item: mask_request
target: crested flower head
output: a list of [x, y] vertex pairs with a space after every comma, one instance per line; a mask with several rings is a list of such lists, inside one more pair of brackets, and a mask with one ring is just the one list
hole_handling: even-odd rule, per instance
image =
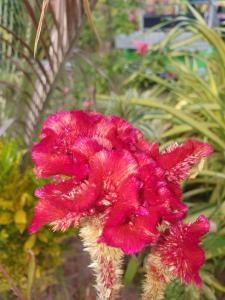
[[179, 222], [177, 224], [173, 225], [163, 233], [156, 246], [153, 251], [153, 255], [157, 255], [160, 259], [163, 266], [169, 270], [172, 275], [176, 277], [180, 277], [183, 282], [187, 284], [193, 282], [194, 282], [197, 287], [201, 287], [201, 279], [199, 275], [199, 271], [205, 260], [204, 252], [200, 245], [200, 238], [204, 235], [209, 231], [209, 222], [204, 216], [200, 216], [194, 223], [190, 223], [186, 224]]
[[102, 230], [97, 242], [122, 249], [125, 253], [130, 254], [138, 252], [148, 245], [156, 245], [161, 234], [160, 225], [166, 223], [173, 230], [181, 228], [187, 228], [179, 223], [186, 216], [187, 207], [181, 200], [181, 190], [179, 185], [190, 173], [192, 167], [198, 163], [202, 158], [212, 153], [211, 147], [207, 144], [193, 140], [188, 141], [182, 145], [176, 145], [167, 149], [165, 153], [160, 153], [158, 144], [154, 142], [150, 143], [144, 139], [143, 134], [128, 122], [116, 116], [104, 116], [97, 112], [69, 111], [59, 112], [47, 118], [43, 125], [40, 136], [40, 141], [34, 144], [32, 151], [32, 156], [35, 166], [35, 172], [38, 177], [52, 177], [51, 182], [36, 190], [36, 195], [39, 199], [35, 209], [34, 216], [30, 226], [30, 232], [35, 232], [45, 224], [50, 224], [54, 230], [65, 230], [70, 226], [79, 226], [94, 217], [101, 221]]

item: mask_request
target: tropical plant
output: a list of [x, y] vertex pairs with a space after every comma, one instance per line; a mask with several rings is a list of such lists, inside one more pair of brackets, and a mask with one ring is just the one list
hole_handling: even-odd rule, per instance
[[[26, 24], [26, 30], [16, 30], [4, 22], [5, 18], [1, 18], [0, 26], [1, 30], [0, 40], [3, 48], [12, 49], [10, 53], [4, 50], [1, 54], [1, 61], [8, 61], [13, 66], [19, 80], [10, 82], [10, 77], [0, 81], [1, 85], [5, 85], [6, 91], [14, 91], [10, 95], [10, 104], [7, 100], [7, 108], [11, 105], [12, 109], [11, 114], [7, 117], [14, 117], [17, 123], [16, 130], [22, 139], [23, 137], [28, 145], [30, 143], [43, 113], [47, 106], [47, 103], [50, 97], [58, 79], [63, 71], [66, 63], [83, 24], [83, 16], [85, 12], [90, 22], [91, 22], [90, 10], [95, 1], [90, 2], [86, 0], [74, 1], [43, 1], [43, 6], [41, 1], [29, 1], [25, 0], [19, 3], [22, 5], [21, 14], [17, 17]], [[4, 2], [4, 9], [6, 17], [11, 6], [10, 1]], [[39, 42], [35, 44], [36, 31], [38, 28], [37, 35]], [[37, 27], [41, 14], [41, 26]], [[16, 57], [11, 55], [11, 52], [18, 53]], [[34, 45], [35, 47], [35, 59], [34, 56]], [[42, 28], [42, 34], [39, 33]]]
[[0, 177], [0, 295], [6, 295], [13, 288], [12, 283], [20, 290], [30, 299], [33, 286], [34, 284], [37, 290], [42, 291], [55, 282], [54, 272], [63, 261], [62, 254], [62, 245], [61, 247], [62, 236], [53, 234], [46, 230], [42, 230], [39, 234], [31, 236], [28, 234], [27, 227], [30, 221], [34, 204], [34, 199], [33, 192], [38, 183], [32, 175], [32, 169], [30, 164], [27, 165], [23, 159], [25, 151], [20, 142], [16, 140], [10, 140], [2, 139], [0, 143], [0, 168], [1, 172]]

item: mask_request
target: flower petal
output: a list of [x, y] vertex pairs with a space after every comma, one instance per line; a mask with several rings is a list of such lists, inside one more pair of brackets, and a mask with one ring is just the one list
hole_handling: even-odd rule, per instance
[[189, 176], [192, 167], [200, 162], [201, 159], [208, 156], [212, 153], [212, 147], [208, 144], [200, 142], [195, 140], [189, 139], [186, 143], [179, 146], [176, 143], [175, 147], [170, 148], [164, 153], [160, 155], [158, 161], [161, 167], [166, 171], [166, 175], [169, 181], [173, 182], [177, 182], [179, 183], [183, 180]]
[[84, 212], [91, 208], [94, 204], [97, 198], [98, 191], [94, 184], [89, 184], [88, 180], [78, 182], [77, 180], [72, 178], [68, 180], [55, 184], [50, 183], [36, 190], [35, 195], [43, 199], [50, 201], [52, 201], [53, 205], [54, 205], [63, 210], [65, 207], [68, 211], [75, 212]]
[[80, 137], [78, 138], [77, 138], [72, 147], [72, 151], [75, 157], [79, 156], [83, 158], [84, 162], [88, 162], [90, 158], [98, 152], [104, 148], [96, 141], [91, 138], [87, 137]]
[[209, 222], [204, 216], [200, 216], [194, 223], [185, 224], [181, 222], [179, 222], [173, 225], [164, 233], [162, 235], [157, 245], [153, 250], [153, 254], [160, 256], [162, 263], [171, 270], [172, 274], [181, 278], [182, 281], [189, 284], [192, 280], [198, 288], [201, 284], [201, 280], [199, 274], [199, 269], [203, 264], [205, 260], [204, 252], [200, 246], [200, 239], [204, 234], [208, 232], [209, 228]]
[[[33, 146], [32, 153], [32, 157], [36, 166], [36, 174], [40, 177], [46, 177], [58, 174], [72, 176], [75, 172], [83, 174], [83, 171], [87, 175], [87, 168], [82, 160], [82, 156], [77, 152], [71, 149], [80, 137], [92, 138], [95, 125], [103, 119], [103, 115], [95, 113], [93, 114], [75, 110], [68, 112], [59, 112], [48, 117], [44, 123], [41, 134], [41, 141]], [[101, 149], [96, 149], [97, 151]]]
[[41, 138], [54, 134], [63, 138], [73, 139], [79, 135], [88, 135], [92, 130], [94, 125], [101, 119], [102, 115], [100, 114], [93, 114], [77, 110], [70, 111], [61, 111], [49, 116], [43, 124], [41, 134]]
[[104, 183], [107, 186], [107, 182], [115, 187], [119, 188], [122, 183], [130, 176], [137, 174], [138, 170], [137, 163], [135, 159], [128, 151], [124, 150], [118, 150], [112, 151], [102, 150], [92, 157], [90, 161], [90, 181], [100, 184]]
[[71, 154], [64, 151], [56, 151], [55, 136], [50, 136], [45, 138], [39, 143], [35, 144], [32, 149], [32, 158], [35, 164], [35, 172], [37, 177], [44, 178], [55, 175], [60, 175], [58, 174], [69, 176], [75, 174], [80, 175], [77, 177], [83, 178], [87, 175], [88, 171], [88, 165], [83, 162], [83, 157], [77, 153]]
[[80, 215], [77, 213], [71, 213], [65, 208], [63, 209], [55, 205], [50, 201], [42, 199], [40, 199], [35, 208], [34, 216], [33, 217], [30, 225], [29, 226], [29, 233], [34, 233], [38, 231], [41, 227], [47, 224], [49, 224], [53, 222], [62, 222], [63, 219], [64, 221], [64, 227], [58, 228], [58, 230], [64, 230], [69, 227], [72, 223], [74, 223], [78, 221], [77, 219]]
[[[187, 212], [187, 208], [185, 204], [181, 200], [181, 191], [178, 184], [169, 182], [166, 180], [164, 172], [153, 159], [145, 159], [145, 154], [143, 158], [142, 155], [138, 155], [139, 168], [140, 177], [143, 183], [140, 194], [143, 206], [147, 208], [147, 209], [151, 208], [162, 207], [161, 215], [164, 220], [172, 223], [184, 218]], [[142, 158], [140, 162], [141, 156]]]
[[110, 246], [119, 248], [123, 250], [127, 254], [133, 254], [138, 252], [142, 250], [146, 246], [150, 244], [155, 243], [158, 238], [159, 234], [156, 229], [156, 225], [158, 221], [157, 217], [153, 215], [141, 216], [137, 216], [132, 219], [130, 219], [124, 216], [124, 222], [122, 222], [122, 215], [121, 213], [120, 218], [116, 220], [121, 222], [121, 223], [115, 226], [109, 226], [108, 224], [112, 225], [112, 222], [106, 223], [104, 228], [102, 234], [97, 242], [103, 242]]

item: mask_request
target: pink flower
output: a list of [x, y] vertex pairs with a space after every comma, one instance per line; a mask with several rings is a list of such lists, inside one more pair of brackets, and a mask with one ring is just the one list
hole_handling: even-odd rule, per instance
[[164, 268], [168, 268], [173, 276], [180, 277], [183, 282], [187, 284], [193, 281], [197, 287], [201, 287], [201, 279], [199, 275], [199, 271], [205, 260], [205, 256], [203, 251], [200, 245], [200, 238], [204, 235], [209, 231], [209, 222], [204, 216], [200, 216], [194, 223], [185, 224], [181, 222], [171, 226], [165, 233], [163, 233], [158, 243], [154, 249], [152, 254], [159, 256], [164, 267]]
[[161, 167], [166, 171], [166, 175], [167, 179], [171, 182], [175, 182], [179, 183], [188, 177], [193, 166], [197, 165], [200, 161], [202, 159], [212, 154], [213, 151], [211, 146], [208, 144], [200, 142], [195, 140], [189, 139], [186, 143], [181, 145], [175, 144], [172, 145], [166, 149], [165, 153], [159, 154], [155, 157]]
[[138, 54], [143, 55], [144, 55], [148, 52], [149, 48], [148, 44], [146, 42], [140, 41], [134, 41], [133, 43], [136, 49]]
[[94, 105], [94, 102], [93, 101], [89, 101], [87, 100], [83, 102], [83, 107], [85, 111], [90, 111]]
[[128, 21], [132, 23], [136, 23], [137, 21], [138, 13], [137, 9], [130, 9], [128, 12]]
[[69, 87], [64, 87], [63, 90], [63, 96], [65, 97], [69, 95], [70, 91]]
[[70, 226], [79, 226], [79, 222], [97, 218], [102, 223], [102, 231], [98, 241], [114, 247], [121, 248], [125, 253], [130, 254], [140, 251], [147, 245], [155, 245], [161, 235], [159, 225], [175, 226], [187, 215], [187, 207], [181, 200], [180, 182], [188, 176], [192, 167], [198, 163], [204, 157], [210, 155], [212, 151], [211, 147], [207, 144], [192, 140], [182, 145], [177, 145], [170, 147], [163, 153], [159, 153], [159, 147], [156, 142], [148, 143], [144, 138], [141, 132], [126, 121], [116, 116], [104, 116], [99, 113], [73, 110], [69, 112], [60, 112], [48, 117], [43, 125], [39, 143], [34, 144], [32, 151], [32, 157], [35, 164], [35, 172], [38, 177], [46, 177], [53, 176], [52, 181], [36, 191], [36, 195], [39, 199], [30, 228], [30, 232], [35, 232], [45, 224], [50, 224], [54, 230], [65, 230]]

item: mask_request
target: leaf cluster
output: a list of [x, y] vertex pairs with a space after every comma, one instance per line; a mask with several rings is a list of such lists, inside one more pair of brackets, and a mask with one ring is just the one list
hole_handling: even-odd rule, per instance
[[[2, 139], [0, 142], [0, 233], [0, 263], [21, 290], [27, 291], [29, 283], [28, 279], [32, 261], [30, 253], [32, 253], [35, 259], [34, 274], [34, 280], [36, 288], [43, 291], [46, 287], [56, 281], [53, 274], [59, 265], [63, 262], [62, 253], [62, 234], [53, 233], [46, 228], [33, 235], [29, 235], [28, 230], [28, 225], [31, 219], [36, 199], [33, 195], [36, 184], [33, 178], [31, 164], [24, 159], [25, 151], [18, 140], [10, 140]], [[5, 277], [0, 272], [0, 293], [8, 291], [11, 287]]]

